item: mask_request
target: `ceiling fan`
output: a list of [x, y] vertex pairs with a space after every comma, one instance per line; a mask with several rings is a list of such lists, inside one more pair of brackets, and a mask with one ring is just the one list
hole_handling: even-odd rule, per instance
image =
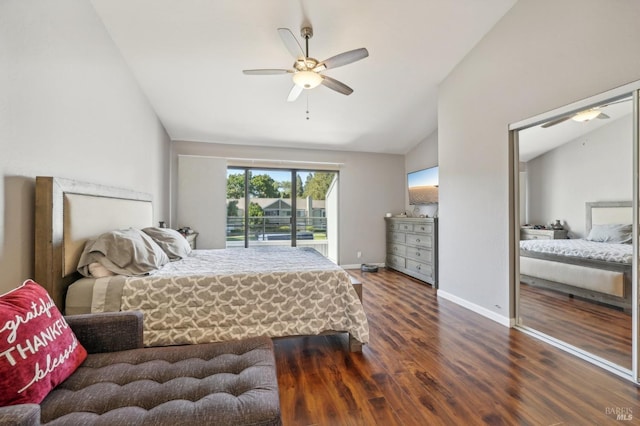
[[570, 119], [579, 122], [586, 122], [595, 119], [608, 119], [611, 117], [600, 110], [602, 108], [631, 100], [631, 98], [626, 98], [595, 107], [573, 113], [548, 122], [540, 126], [543, 128], [548, 128], [554, 126]]
[[323, 61], [319, 61], [309, 56], [309, 40], [313, 35], [312, 27], [303, 27], [300, 34], [305, 41], [306, 50], [304, 50], [289, 28], [278, 28], [278, 32], [285, 46], [295, 59], [292, 69], [258, 69], [242, 70], [245, 75], [265, 75], [292, 74], [293, 86], [286, 101], [292, 102], [296, 100], [303, 91], [315, 88], [321, 84], [341, 94], [350, 95], [354, 90], [343, 83], [320, 73], [325, 70], [336, 68], [365, 58], [369, 55], [366, 48], [360, 48], [338, 54]]

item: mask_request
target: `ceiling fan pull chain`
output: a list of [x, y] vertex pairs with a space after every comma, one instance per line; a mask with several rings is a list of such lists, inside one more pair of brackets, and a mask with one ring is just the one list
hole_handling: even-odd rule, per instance
[[306, 97], [306, 101], [307, 105], [306, 110], [306, 120], [309, 120], [309, 96], [307, 92]]

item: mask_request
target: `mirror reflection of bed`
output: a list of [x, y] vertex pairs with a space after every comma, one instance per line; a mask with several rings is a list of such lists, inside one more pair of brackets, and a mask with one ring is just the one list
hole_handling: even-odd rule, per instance
[[565, 239], [520, 240], [521, 306], [523, 321], [529, 326], [620, 365], [630, 368], [631, 330], [631, 263], [632, 251], [631, 202], [587, 202], [587, 230], [585, 238]]
[[[609, 118], [605, 120], [595, 119], [588, 123], [571, 120], [552, 120], [542, 125], [519, 131], [520, 173], [520, 220], [521, 227], [520, 250], [519, 323], [625, 369], [632, 369], [631, 291], [633, 243], [632, 225], [632, 135], [631, 102], [621, 101], [603, 108]], [[554, 233], [551, 225], [559, 221], [565, 231]], [[535, 225], [543, 230], [528, 231]]]

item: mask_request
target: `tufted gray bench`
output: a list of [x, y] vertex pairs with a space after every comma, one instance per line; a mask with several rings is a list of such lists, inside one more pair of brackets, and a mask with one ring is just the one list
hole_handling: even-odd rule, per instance
[[40, 405], [26, 404], [0, 408], [0, 424], [31, 425], [143, 425], [281, 425], [277, 380], [272, 341], [268, 338], [256, 338], [227, 342], [182, 346], [142, 348], [142, 315], [134, 312], [84, 315], [66, 317], [80, 341], [90, 354], [83, 364], [64, 382], [52, 391]]

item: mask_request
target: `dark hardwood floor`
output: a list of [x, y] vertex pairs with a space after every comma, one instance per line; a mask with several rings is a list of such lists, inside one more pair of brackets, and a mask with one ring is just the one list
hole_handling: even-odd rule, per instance
[[571, 298], [566, 294], [522, 284], [520, 292], [521, 302], [521, 316], [523, 324], [631, 370], [632, 366], [632, 316], [612, 307], [577, 298]]
[[[444, 299], [437, 299], [434, 289], [399, 273], [382, 269], [378, 274], [350, 271], [364, 283], [364, 305], [369, 318], [370, 342], [361, 353], [348, 353], [346, 335], [308, 337], [274, 340], [283, 422], [288, 425], [522, 425], [632, 424], [640, 419], [640, 391], [635, 385], [516, 330], [507, 328]], [[632, 421], [616, 421], [616, 413], [631, 414]]]

